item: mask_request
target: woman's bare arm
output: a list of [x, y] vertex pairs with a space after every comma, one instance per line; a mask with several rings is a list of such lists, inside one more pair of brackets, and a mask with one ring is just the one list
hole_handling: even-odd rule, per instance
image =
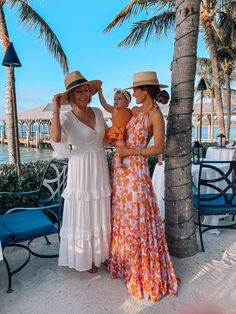
[[113, 113], [113, 111], [114, 107], [108, 104], [105, 99], [102, 91], [102, 88], [99, 88], [98, 91], [99, 98], [100, 102], [104, 109], [108, 112]]
[[60, 117], [60, 113], [61, 103], [60, 105], [61, 94], [56, 94], [53, 99], [53, 112], [51, 128], [50, 133], [51, 139], [55, 142], [60, 142], [61, 140], [61, 130]]

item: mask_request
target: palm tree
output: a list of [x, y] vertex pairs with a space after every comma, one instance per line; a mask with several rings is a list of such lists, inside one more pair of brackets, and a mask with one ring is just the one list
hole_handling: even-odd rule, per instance
[[[215, 98], [214, 91], [212, 83], [212, 70], [211, 63], [210, 59], [206, 58], [202, 58], [198, 57], [197, 60], [197, 76], [204, 79], [207, 87], [207, 90], [203, 91], [203, 94], [204, 98], [209, 98], [211, 101], [211, 107], [210, 124], [211, 128], [210, 129], [210, 139], [212, 143], [214, 139], [214, 114]], [[196, 86], [195, 89], [195, 93], [197, 93], [198, 92]]]
[[236, 61], [236, 55], [231, 49], [224, 47], [223, 47], [218, 50], [219, 60], [221, 64], [223, 70], [225, 82], [226, 100], [227, 111], [226, 130], [226, 139], [229, 140], [230, 136], [231, 115], [231, 79], [233, 78], [233, 74], [235, 75], [234, 71], [236, 68], [236, 64], [235, 59]]
[[[222, 92], [223, 98], [227, 108], [227, 118], [226, 123], [227, 127], [226, 129], [227, 139], [229, 139], [230, 135], [231, 105], [231, 101], [232, 95], [235, 95], [235, 89], [231, 89], [231, 83], [235, 81], [236, 79], [235, 63], [228, 54], [223, 53], [220, 48], [218, 51], [221, 68], [220, 75], [220, 83], [222, 87]], [[212, 108], [211, 111], [212, 111], [211, 116], [212, 116], [211, 121], [213, 122], [214, 110], [214, 90], [212, 84], [212, 71], [211, 60], [207, 58], [197, 58], [197, 73], [200, 78], [203, 77], [207, 85], [207, 89], [204, 93], [204, 97], [211, 99]], [[211, 141], [213, 141], [213, 129], [211, 131]], [[212, 127], [213, 128], [213, 123]]]
[[[38, 30], [38, 36], [44, 38], [46, 46], [49, 51], [54, 57], [58, 61], [62, 68], [64, 73], [68, 72], [68, 67], [67, 58], [56, 35], [55, 35], [50, 27], [42, 17], [28, 4], [29, 0], [0, 0], [0, 36], [2, 40], [2, 45], [5, 52], [9, 42], [9, 36], [7, 28], [6, 20], [4, 12], [4, 5], [8, 5], [12, 8], [16, 7], [18, 8], [17, 12], [19, 15], [19, 19], [21, 22], [22, 26], [30, 30]], [[16, 151], [14, 137], [13, 133], [14, 129], [13, 123], [12, 102], [11, 88], [14, 77], [14, 69], [10, 68], [6, 68], [6, 97], [5, 101], [6, 107], [6, 129], [8, 141], [8, 147], [9, 163], [16, 163]]]
[[172, 75], [171, 98], [170, 107], [168, 116], [166, 150], [165, 187], [166, 232], [170, 252], [175, 256], [182, 257], [194, 255], [197, 251], [196, 238], [192, 198], [191, 167], [191, 162], [192, 152], [191, 147], [193, 96], [194, 96], [194, 82], [196, 70], [196, 57], [199, 22], [200, 1], [189, 0], [187, 1], [175, 0], [176, 16], [176, 25], [174, 55], [172, 63]]
[[223, 3], [218, 14], [218, 17], [216, 21], [213, 25], [215, 30], [216, 36], [215, 36], [218, 49], [218, 55], [221, 66], [223, 70], [225, 80], [226, 98], [227, 109], [226, 132], [226, 139], [229, 139], [230, 135], [231, 113], [231, 80], [235, 76], [236, 62], [236, 1], [227, 1]]
[[206, 39], [206, 43], [209, 49], [211, 62], [212, 66], [212, 80], [214, 91], [216, 106], [219, 133], [225, 134], [225, 125], [224, 120], [223, 103], [222, 98], [220, 81], [219, 64], [216, 41], [215, 40], [213, 24], [217, 11], [219, 3], [215, 0], [202, 0], [201, 5], [201, 13], [200, 20], [205, 32]]

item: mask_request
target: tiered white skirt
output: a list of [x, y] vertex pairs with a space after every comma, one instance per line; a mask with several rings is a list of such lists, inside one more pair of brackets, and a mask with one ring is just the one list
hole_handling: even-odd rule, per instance
[[59, 266], [67, 266], [75, 269], [79, 271], [84, 271], [91, 268], [93, 262], [97, 267], [109, 257], [109, 248], [111, 227], [110, 222], [111, 205], [110, 198], [111, 191], [110, 184], [109, 173], [105, 154], [103, 150], [98, 151], [79, 153], [72, 156], [69, 161], [67, 186], [63, 194], [65, 200], [63, 214], [63, 221], [60, 233], [61, 240], [60, 241], [59, 260], [58, 262]]

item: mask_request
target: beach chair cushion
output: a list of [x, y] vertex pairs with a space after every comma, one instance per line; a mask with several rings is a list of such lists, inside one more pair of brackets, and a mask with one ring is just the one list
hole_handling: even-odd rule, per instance
[[[21, 211], [9, 214], [5, 220], [5, 226], [2, 224], [3, 219], [4, 215], [0, 215], [0, 239], [3, 245], [10, 242], [16, 243], [18, 242], [27, 240], [42, 236], [46, 234], [52, 234], [57, 232], [57, 228], [53, 224], [51, 220], [41, 211], [34, 209], [36, 210], [25, 211]], [[6, 226], [9, 230], [8, 231], [5, 227]]]
[[[194, 207], [199, 211], [201, 215], [220, 215], [228, 213], [229, 214], [234, 214], [236, 211], [236, 200], [235, 196], [234, 199], [232, 193], [228, 194], [225, 194], [225, 198], [223, 195], [220, 196], [216, 194], [201, 194], [200, 202], [200, 206], [198, 206], [198, 195], [194, 195], [193, 197]], [[233, 198], [232, 202], [231, 204], [230, 200]]]

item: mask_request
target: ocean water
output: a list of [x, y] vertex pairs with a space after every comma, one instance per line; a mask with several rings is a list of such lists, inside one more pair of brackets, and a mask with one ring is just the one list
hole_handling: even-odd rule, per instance
[[[40, 148], [24, 147], [21, 146], [20, 148], [21, 162], [26, 162], [38, 160], [48, 160], [52, 158], [52, 154], [53, 150], [48, 148], [44, 148], [44, 149]], [[0, 164], [4, 163], [8, 163], [8, 158], [7, 145], [1, 145], [0, 143]], [[207, 140], [208, 129], [207, 126], [203, 126], [202, 133], [202, 140], [205, 141]], [[236, 126], [232, 126], [231, 129], [231, 138], [235, 140], [236, 140]], [[215, 129], [214, 136], [216, 137], [218, 133], [218, 129], [216, 127]], [[194, 131], [193, 129], [192, 139], [194, 142]]]
[[[31, 161], [42, 160], [47, 160], [52, 159], [52, 156], [53, 150], [48, 148], [47, 149], [37, 148], [39, 149], [30, 147], [29, 148], [20, 146], [20, 155], [21, 161], [22, 163]], [[7, 145], [1, 145], [0, 143], [0, 164], [4, 163], [8, 163], [8, 156]]]

